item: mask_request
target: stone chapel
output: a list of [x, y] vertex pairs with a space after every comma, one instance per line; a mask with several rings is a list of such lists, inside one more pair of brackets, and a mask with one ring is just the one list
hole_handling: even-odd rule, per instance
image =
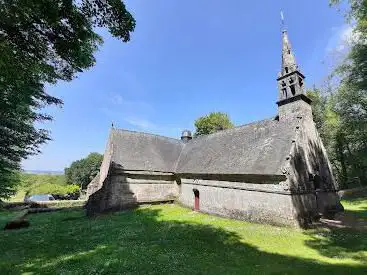
[[305, 94], [304, 83], [305, 77], [298, 66], [286, 30], [282, 34], [282, 66], [277, 79], [278, 87], [278, 113], [275, 117], [225, 130], [208, 135], [192, 138], [190, 131], [184, 131], [180, 140], [157, 135], [112, 128], [108, 139], [103, 161], [99, 173], [88, 186], [87, 214], [92, 215], [100, 212], [125, 209], [146, 203], [175, 202], [198, 211], [233, 218], [280, 225], [303, 226], [313, 222], [322, 216], [330, 216], [339, 211], [343, 210], [336, 192], [337, 187], [326, 151], [314, 124], [310, 98]]

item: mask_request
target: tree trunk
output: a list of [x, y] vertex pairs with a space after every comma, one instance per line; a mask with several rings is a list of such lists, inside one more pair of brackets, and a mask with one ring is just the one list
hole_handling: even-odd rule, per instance
[[347, 186], [348, 171], [347, 170], [346, 160], [344, 152], [344, 139], [342, 135], [338, 135], [336, 139], [337, 145], [336, 143], [336, 147], [337, 157], [341, 165], [341, 178], [340, 176], [341, 182], [341, 188], [346, 188]]

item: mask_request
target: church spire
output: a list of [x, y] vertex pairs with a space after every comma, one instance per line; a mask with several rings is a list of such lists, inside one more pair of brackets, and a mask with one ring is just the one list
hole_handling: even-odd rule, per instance
[[287, 74], [294, 71], [298, 69], [298, 68], [294, 54], [293, 55], [291, 44], [289, 40], [288, 35], [286, 30], [283, 30], [282, 33], [282, 75]]
[[290, 41], [288, 37], [288, 32], [284, 28], [282, 31], [282, 64], [281, 71], [278, 76], [279, 101], [287, 100], [288, 99], [305, 93], [304, 88], [304, 81], [305, 77], [300, 71], [293, 53]]
[[292, 50], [291, 44], [289, 40], [288, 35], [285, 24], [284, 16], [283, 11], [280, 12], [281, 18], [282, 38], [282, 62], [281, 75], [284, 75], [294, 71], [298, 69], [298, 68], [295, 57]]
[[279, 108], [279, 119], [285, 119], [290, 117], [299, 116], [308, 117], [312, 119], [312, 113], [310, 104], [311, 100], [305, 95], [304, 82], [305, 76], [300, 71], [295, 58], [287, 32], [284, 28], [284, 18], [281, 12], [282, 20], [282, 62], [281, 71], [278, 76], [277, 80], [278, 84], [278, 91], [279, 95], [277, 104]]

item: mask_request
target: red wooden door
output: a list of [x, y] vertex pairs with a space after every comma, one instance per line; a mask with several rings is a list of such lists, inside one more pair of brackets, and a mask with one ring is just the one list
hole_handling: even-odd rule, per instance
[[197, 210], [197, 212], [200, 208], [200, 201], [199, 192], [196, 188], [194, 191], [195, 200], [194, 198], [194, 210]]

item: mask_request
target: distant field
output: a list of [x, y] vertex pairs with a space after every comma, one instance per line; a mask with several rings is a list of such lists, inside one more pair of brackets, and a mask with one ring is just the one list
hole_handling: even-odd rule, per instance
[[[0, 232], [0, 274], [257, 274], [366, 274], [367, 266], [367, 232], [348, 229], [317, 229], [305, 231], [251, 223], [227, 219], [194, 212], [176, 205], [156, 205], [143, 207], [136, 210], [102, 215], [93, 219], [87, 218], [82, 210], [73, 210], [29, 215], [31, 226], [26, 229]], [[367, 212], [367, 198], [344, 202], [346, 210], [364, 216]], [[2, 217], [9, 218], [9, 212], [0, 212], [0, 223], [6, 221]]]
[[25, 170], [24, 173], [29, 174], [34, 174], [51, 175], [64, 175], [64, 172], [63, 171], [59, 171], [43, 170]]
[[11, 197], [8, 201], [13, 202], [19, 202], [24, 200], [24, 196], [28, 193], [29, 195], [36, 194], [57, 194], [64, 195], [70, 193], [76, 192], [79, 190], [79, 186], [75, 185], [67, 184], [64, 175], [33, 174], [21, 173], [21, 184], [17, 187], [17, 191], [15, 195]]

